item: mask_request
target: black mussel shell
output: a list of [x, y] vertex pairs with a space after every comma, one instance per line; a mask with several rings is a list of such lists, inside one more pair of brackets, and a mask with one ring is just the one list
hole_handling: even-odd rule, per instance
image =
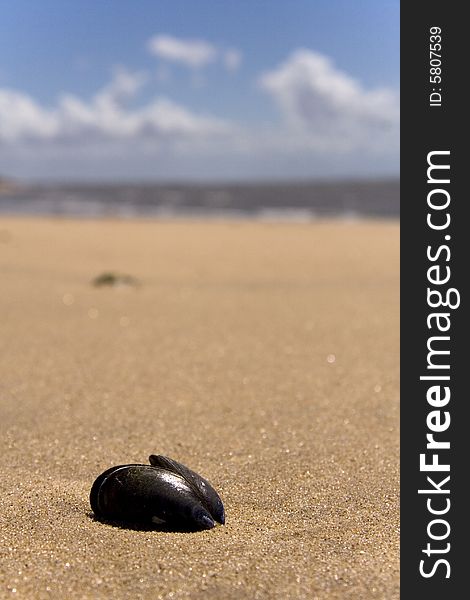
[[181, 476], [194, 490], [201, 499], [211, 514], [215, 521], [225, 524], [225, 516], [224, 507], [221, 499], [218, 494], [208, 481], [184, 465], [170, 458], [160, 455], [150, 455], [149, 460], [150, 464], [155, 467], [159, 467], [165, 469]]
[[103, 520], [162, 524], [174, 529], [209, 529], [215, 526], [215, 520], [224, 525], [225, 519], [224, 509], [221, 499], [209, 482], [196, 473], [180, 463], [164, 456], [150, 455], [150, 465], [139, 464], [117, 465], [103, 472], [95, 481], [90, 492], [90, 503], [96, 518]]

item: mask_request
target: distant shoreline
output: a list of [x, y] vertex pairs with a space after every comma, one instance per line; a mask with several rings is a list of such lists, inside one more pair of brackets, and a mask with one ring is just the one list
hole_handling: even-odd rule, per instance
[[58, 216], [89, 217], [180, 219], [230, 219], [247, 218], [261, 220], [311, 221], [320, 218], [342, 218], [351, 219], [367, 217], [380, 218], [399, 218], [399, 179], [381, 180], [357, 180], [326, 182], [255, 183], [209, 184], [150, 184], [146, 183], [112, 184], [51, 184], [31, 185], [0, 182], [0, 214], [54, 215]]

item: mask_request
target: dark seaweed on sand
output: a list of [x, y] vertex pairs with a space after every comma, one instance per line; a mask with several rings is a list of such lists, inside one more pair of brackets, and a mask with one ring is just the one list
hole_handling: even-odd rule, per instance
[[102, 287], [107, 286], [111, 287], [118, 286], [131, 286], [136, 287], [140, 285], [140, 282], [134, 277], [130, 275], [125, 274], [121, 274], [113, 272], [104, 272], [93, 279], [92, 284], [96, 287]]

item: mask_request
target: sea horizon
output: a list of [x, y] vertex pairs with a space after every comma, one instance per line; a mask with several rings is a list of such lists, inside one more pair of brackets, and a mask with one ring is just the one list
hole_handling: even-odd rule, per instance
[[319, 218], [400, 218], [399, 177], [382, 178], [358, 179], [293, 180], [204, 182], [159, 182], [143, 181], [121, 182], [40, 182], [34, 183], [0, 178], [0, 214], [104, 218], [194, 218], [199, 219], [212, 218], [310, 221]]

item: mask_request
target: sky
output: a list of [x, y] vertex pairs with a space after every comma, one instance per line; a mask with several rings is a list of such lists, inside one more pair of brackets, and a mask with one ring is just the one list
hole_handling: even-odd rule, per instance
[[157, 180], [162, 181], [303, 179], [396, 176], [399, 169], [399, 0], [0, 0], [0, 175], [32, 180]]

